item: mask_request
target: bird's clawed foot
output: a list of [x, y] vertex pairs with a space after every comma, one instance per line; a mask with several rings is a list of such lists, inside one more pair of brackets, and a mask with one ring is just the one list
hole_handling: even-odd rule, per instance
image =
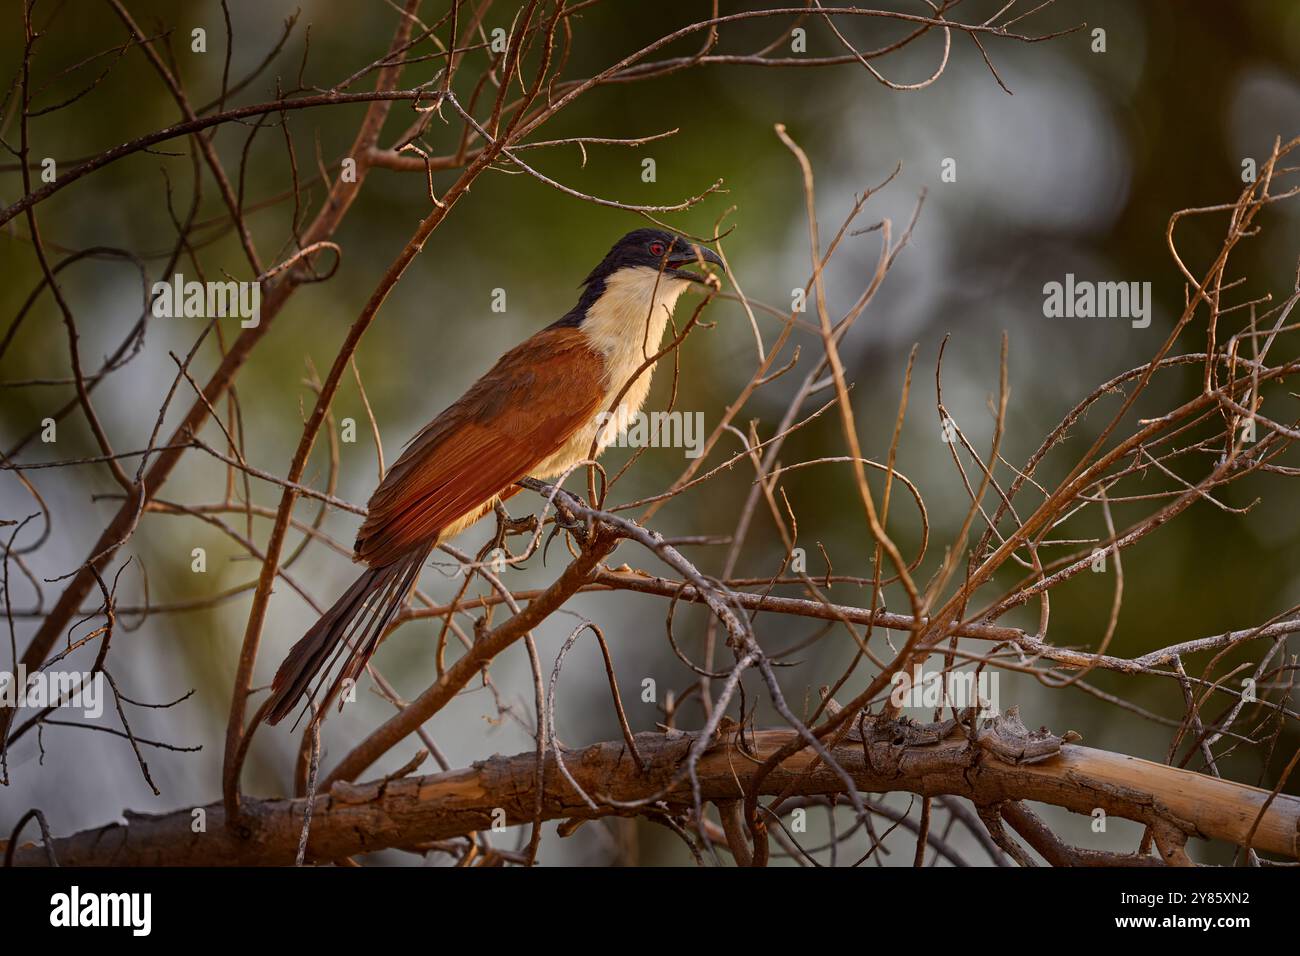
[[497, 527], [489, 550], [497, 549], [504, 550], [505, 539], [510, 535], [523, 534], [533, 535], [539, 530], [539, 520], [533, 513], [521, 518], [513, 518], [506, 509], [501, 501], [494, 501], [494, 510], [497, 520]]
[[547, 551], [552, 540], [562, 532], [566, 532], [574, 537], [581, 546], [585, 546], [588, 536], [588, 530], [586, 521], [576, 515], [562, 503], [555, 501], [556, 512], [553, 527], [543, 548], [543, 563], [545, 563]]

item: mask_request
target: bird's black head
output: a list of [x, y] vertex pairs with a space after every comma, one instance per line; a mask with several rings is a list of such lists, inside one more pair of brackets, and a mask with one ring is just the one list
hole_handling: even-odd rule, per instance
[[645, 270], [648, 274], [642, 277], [649, 283], [647, 295], [651, 294], [650, 286], [662, 292], [679, 281], [707, 283], [705, 276], [685, 268], [706, 262], [722, 265], [722, 259], [710, 249], [693, 243], [683, 237], [664, 230], [648, 228], [633, 231], [621, 238], [582, 283], [584, 287], [579, 303], [551, 327], [581, 326], [591, 309], [601, 299], [614, 275], [625, 269]]
[[695, 244], [683, 237], [664, 230], [648, 228], [632, 231], [616, 242], [602, 261], [583, 282], [589, 284], [602, 280], [623, 268], [632, 267], [643, 267], [662, 272], [665, 276], [697, 282], [706, 282], [705, 277], [684, 267], [701, 265], [706, 262], [722, 266], [722, 259], [709, 248]]

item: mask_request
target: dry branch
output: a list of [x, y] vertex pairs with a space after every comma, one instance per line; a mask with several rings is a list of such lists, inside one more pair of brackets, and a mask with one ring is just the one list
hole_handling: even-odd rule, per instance
[[[898, 747], [886, 739], [872, 745], [869, 763], [860, 741], [847, 741], [833, 751], [862, 792], [957, 796], [988, 808], [1019, 799], [1049, 804], [1089, 815], [1100, 809], [1111, 815], [1200, 837], [1243, 843], [1268, 799], [1266, 791], [1122, 755], [1071, 744], [1059, 745], [1058, 755], [1022, 766], [1006, 763], [956, 735], [938, 743]], [[510, 826], [533, 820], [536, 794], [536, 755], [531, 751], [507, 757], [494, 757], [463, 770], [352, 785], [340, 782], [316, 799], [307, 858], [323, 862], [388, 848], [407, 848], [490, 829], [499, 808]], [[161, 815], [127, 813], [127, 821], [53, 840], [53, 849], [62, 865], [291, 865], [297, 852], [304, 800], [244, 800], [242, 827], [226, 828], [221, 803], [205, 806], [206, 832], [193, 833], [194, 812], [187, 809]], [[696, 738], [691, 734], [641, 733], [635, 739], [648, 770], [639, 772], [625, 742], [611, 741], [565, 752], [565, 764], [583, 790], [629, 804], [668, 786], [662, 805], [647, 807], [643, 814], [686, 813], [693, 804], [689, 786], [672, 782]], [[744, 796], [760, 763], [795, 738], [790, 730], [747, 732], [743, 751], [731, 732], [706, 750], [697, 768], [704, 799], [723, 802]], [[1269, 803], [1250, 842], [1258, 851], [1300, 858], [1300, 798], [1282, 796]], [[844, 794], [840, 779], [802, 751], [765, 777], [763, 794], [775, 795], [794, 783], [804, 795]], [[587, 819], [630, 812], [607, 807], [594, 812], [561, 774], [552, 755], [546, 761], [543, 819]], [[15, 849], [17, 865], [46, 865], [46, 849], [32, 842]]]

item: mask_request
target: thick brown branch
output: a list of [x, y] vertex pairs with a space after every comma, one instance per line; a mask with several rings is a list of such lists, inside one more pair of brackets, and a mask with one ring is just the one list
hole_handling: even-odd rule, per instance
[[[1269, 794], [1264, 790], [1117, 754], [1066, 743], [1054, 758], [1028, 765], [1010, 765], [990, 756], [974, 762], [966, 739], [959, 735], [935, 744], [896, 748], [893, 758], [881, 762], [882, 744], [873, 745], [870, 765], [859, 742], [845, 742], [833, 754], [864, 792], [908, 791], [925, 795], [956, 795], [986, 806], [1023, 798], [1090, 814], [1099, 808], [1111, 815], [1228, 842], [1244, 841]], [[490, 828], [498, 807], [511, 825], [530, 821], [535, 811], [536, 755], [532, 750], [509, 757], [495, 757], [460, 771], [352, 785], [340, 782], [316, 799], [307, 858], [328, 861], [355, 854], [446, 839]], [[195, 811], [184, 809], [161, 815], [127, 814], [127, 823], [84, 831], [52, 842], [62, 865], [291, 864], [296, 852], [304, 801], [244, 799], [243, 812], [248, 829], [227, 830], [220, 801], [205, 807], [206, 832], [194, 832]], [[668, 785], [695, 739], [691, 734], [646, 733], [636, 739], [649, 770], [640, 774], [623, 740], [600, 743], [568, 754], [564, 762], [584, 790], [628, 803]], [[710, 748], [699, 762], [698, 772], [703, 798], [723, 801], [743, 795], [761, 761], [795, 739], [792, 730], [765, 730], [746, 737], [755, 752], [742, 756], [729, 737]], [[1300, 798], [1279, 795], [1267, 809], [1251, 841], [1258, 851], [1299, 857]], [[776, 794], [792, 784], [804, 796], [842, 792], [843, 782], [823, 765], [808, 771], [815, 757], [804, 749], [765, 777], [763, 793]], [[566, 781], [550, 755], [545, 771], [544, 819], [593, 818], [607, 811], [593, 811]], [[46, 848], [27, 843], [14, 851], [16, 865], [46, 865]], [[670, 789], [669, 808], [687, 811], [693, 803], [688, 783]]]

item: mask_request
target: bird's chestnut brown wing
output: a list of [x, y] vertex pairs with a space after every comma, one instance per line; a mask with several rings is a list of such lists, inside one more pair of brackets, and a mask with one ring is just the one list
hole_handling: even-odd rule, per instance
[[355, 560], [380, 567], [437, 538], [439, 531], [486, 503], [563, 446], [572, 434], [600, 411], [604, 394], [601, 356], [592, 350], [579, 330], [567, 327], [543, 330], [507, 353], [457, 401], [414, 437], [374, 493], [355, 545]]

